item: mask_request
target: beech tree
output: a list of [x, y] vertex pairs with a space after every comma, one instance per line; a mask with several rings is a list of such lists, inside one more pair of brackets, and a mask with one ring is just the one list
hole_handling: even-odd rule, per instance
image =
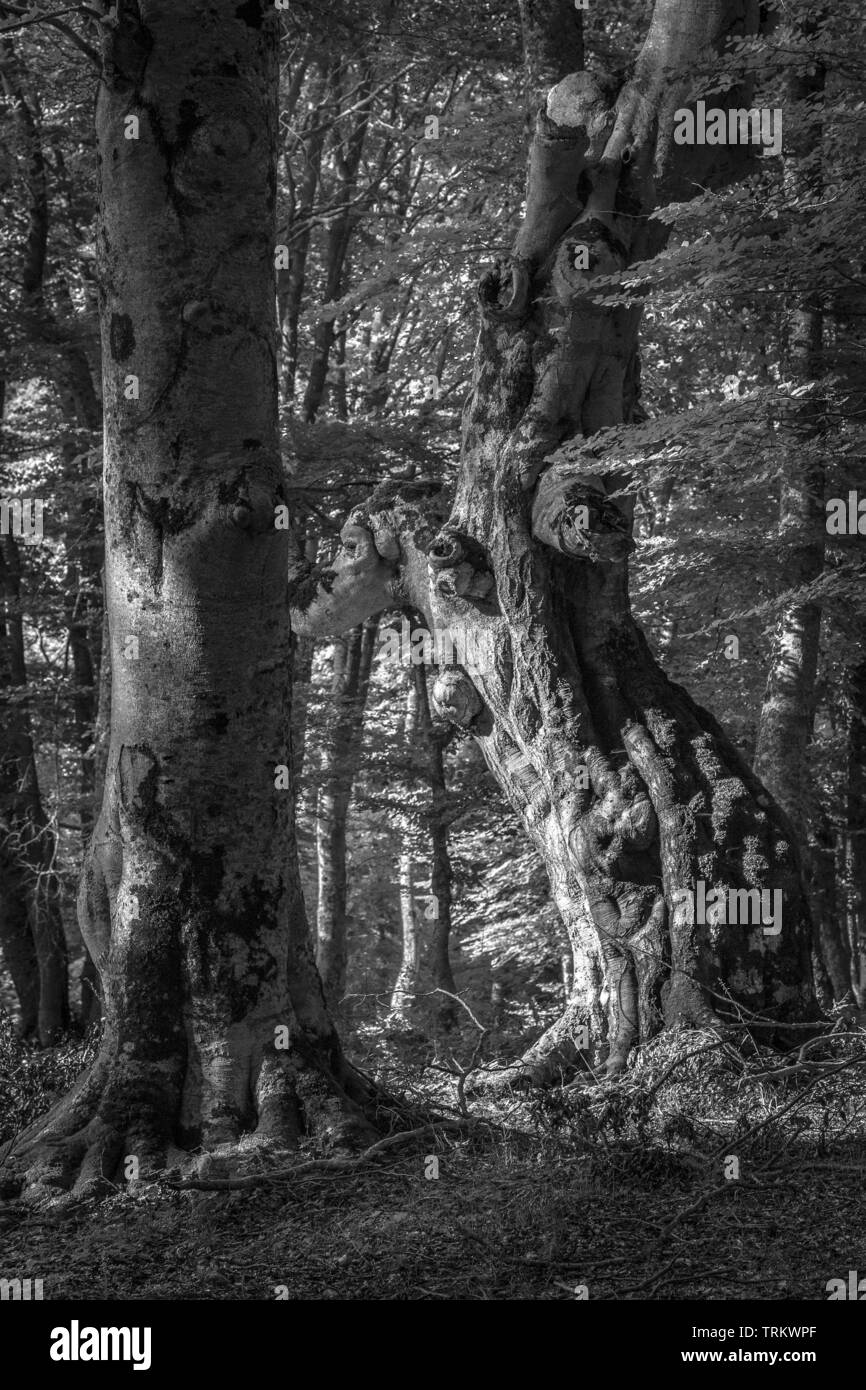
[[[631, 613], [627, 581], [634, 503], [627, 474], [592, 436], [639, 418], [639, 305], [603, 292], [606, 278], [653, 257], [663, 248], [667, 229], [654, 210], [745, 175], [756, 152], [743, 145], [676, 144], [674, 111], [692, 105], [702, 76], [729, 43], [757, 33], [758, 7], [735, 0], [656, 0], [642, 49], [626, 81], [561, 68], [580, 45], [563, 39], [563, 26], [580, 24], [557, 0], [522, 7], [530, 87], [558, 75], [537, 118], [531, 149], [525, 214], [512, 253], [484, 272], [479, 283], [480, 322], [472, 386], [463, 414], [459, 480], [443, 518], [443, 498], [427, 487], [381, 488], [348, 518], [339, 558], [325, 574], [299, 564], [292, 621], [302, 631], [321, 635], [347, 629], [392, 602], [419, 608], [433, 629], [472, 634], [471, 658], [442, 670], [432, 690], [436, 711], [470, 730], [544, 860], [575, 955], [575, 989], [564, 1016], [502, 1082], [548, 1079], [583, 1056], [615, 1076], [625, 1068], [632, 1045], [668, 1025], [722, 1025], [761, 1016], [767, 1041], [817, 1013], [811, 965], [812, 928], [793, 825], [712, 716], [664, 674]], [[700, 885], [727, 893], [782, 892], [783, 930], [770, 935], [759, 921], [702, 923], [685, 898]], [[748, 108], [750, 92], [745, 83], [725, 91], [724, 107]]]
[[[454, 492], [432, 482], [387, 484], [351, 512], [337, 559], [323, 569], [310, 565], [275, 518], [290, 495], [278, 441], [275, 234], [278, 11], [264, 0], [180, 0], [172, 7], [126, 0], [99, 25], [104, 45], [97, 111], [100, 211], [97, 244], [104, 368], [106, 584], [112, 700], [102, 807], [83, 870], [79, 908], [82, 931], [101, 978], [106, 1023], [97, 1059], [66, 1099], [21, 1139], [16, 1160], [39, 1188], [154, 1171], [176, 1141], [230, 1154], [243, 1142], [292, 1144], [303, 1129], [322, 1128], [336, 1141], [367, 1130], [368, 1088], [345, 1061], [321, 991], [298, 880], [292, 805], [290, 636], [339, 635], [394, 607], [420, 613], [432, 631], [449, 633], [464, 659], [442, 668], [431, 691], [435, 713], [470, 732], [543, 858], [575, 955], [574, 988], [565, 1015], [502, 1081], [545, 1080], [583, 1059], [621, 1073], [633, 1046], [667, 1025], [760, 1024], [768, 1040], [815, 1014], [810, 923], [793, 826], [715, 720], [662, 671], [629, 608], [634, 482], [610, 439], [640, 418], [640, 307], [611, 283], [660, 253], [668, 233], [656, 210], [740, 178], [756, 156], [747, 146], [676, 144], [674, 112], [692, 105], [728, 43], [757, 33], [759, 7], [750, 0], [656, 0], [643, 46], [626, 75], [584, 69], [580, 12], [565, 0], [527, 0], [522, 9], [528, 91], [543, 104], [534, 121], [525, 214], [512, 252], [480, 275], [478, 338]], [[743, 896], [782, 893], [783, 927], [691, 920], [682, 898], [699, 887]], [[287, 374], [295, 372], [299, 288], [287, 286]], [[314, 342], [319, 412], [332, 333]], [[749, 88], [725, 87], [725, 106], [749, 106]]]
[[367, 1126], [360, 1109], [366, 1088], [344, 1061], [316, 973], [297, 869], [290, 776], [290, 683], [287, 532], [274, 524], [285, 495], [278, 434], [274, 253], [279, 16], [265, 0], [189, 0], [170, 6], [124, 3], [106, 26], [96, 114], [100, 192], [98, 248], [104, 366], [106, 587], [112, 680], [111, 729], [102, 807], [84, 867], [79, 900], [80, 927], [102, 980], [105, 1028], [97, 1059], [60, 1105], [21, 1138], [17, 1160], [38, 1190], [161, 1169], [172, 1142], [232, 1149], [243, 1132], [251, 1143], [293, 1143], [302, 1127], [320, 1127], [335, 1138]]

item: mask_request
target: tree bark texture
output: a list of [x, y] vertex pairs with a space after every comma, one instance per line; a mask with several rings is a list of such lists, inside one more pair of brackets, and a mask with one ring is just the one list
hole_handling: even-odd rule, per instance
[[81, 929], [103, 981], [105, 1032], [97, 1060], [68, 1097], [21, 1141], [32, 1184], [81, 1188], [116, 1174], [124, 1157], [135, 1157], [140, 1173], [162, 1167], [172, 1142], [233, 1150], [243, 1134], [253, 1143], [292, 1144], [304, 1127], [319, 1123], [336, 1137], [366, 1123], [346, 1092], [356, 1087], [325, 1008], [304, 911], [295, 850], [290, 764], [290, 636], [287, 587], [288, 533], [275, 527], [275, 509], [285, 501], [278, 435], [274, 255], [277, 128], [277, 13], [261, 0], [184, 0], [170, 7], [153, 0], [129, 1], [105, 30], [104, 65], [96, 109], [100, 192], [98, 246], [104, 372], [106, 581], [112, 685], [110, 737], [102, 805], [78, 896]]
[[[480, 324], [471, 394], [464, 408], [460, 479], [444, 526], [424, 489], [382, 489], [348, 519], [343, 550], [325, 583], [299, 572], [295, 601], [298, 618], [311, 631], [336, 630], [382, 607], [382, 594], [420, 608], [432, 628], [472, 634], [471, 655], [441, 671], [433, 690], [434, 709], [474, 733], [489, 765], [544, 859], [578, 965], [568, 1033], [587, 1028], [586, 1061], [621, 1072], [632, 1046], [665, 1026], [731, 1024], [760, 1014], [772, 1039], [782, 1022], [816, 1016], [810, 956], [811, 926], [793, 826], [710, 714], [663, 674], [630, 611], [627, 583], [633, 511], [623, 475], [592, 448], [595, 431], [631, 420], [639, 395], [638, 308], [594, 304], [593, 280], [655, 253], [665, 241], [663, 228], [647, 216], [657, 204], [744, 173], [751, 155], [744, 147], [673, 146], [672, 112], [688, 99], [688, 73], [728, 38], [753, 32], [758, 7], [731, 0], [659, 0], [631, 79], [616, 93], [587, 72], [576, 72], [554, 87], [538, 117], [530, 160], [526, 214], [511, 257], [498, 262], [479, 282]], [[766, 932], [760, 920], [703, 920], [687, 906], [704, 892], [782, 894], [782, 931]], [[731, 107], [744, 105], [743, 91], [725, 94]]]

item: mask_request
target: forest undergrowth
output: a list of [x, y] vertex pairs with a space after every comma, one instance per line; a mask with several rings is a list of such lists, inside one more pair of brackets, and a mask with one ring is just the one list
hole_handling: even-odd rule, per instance
[[[387, 1141], [360, 1156], [327, 1155], [304, 1146], [290, 1155], [255, 1156], [234, 1190], [213, 1190], [207, 1179], [190, 1189], [179, 1170], [161, 1182], [106, 1186], [101, 1195], [35, 1209], [9, 1197], [0, 1204], [1, 1263], [43, 1279], [45, 1299], [509, 1299], [827, 1299], [829, 1281], [866, 1267], [866, 1033], [861, 1020], [841, 1017], [788, 1053], [772, 1052], [745, 1028], [733, 1039], [695, 1031], [661, 1035], [636, 1053], [627, 1074], [615, 1083], [594, 1084], [588, 1076], [558, 1087], [493, 1099], [473, 1096], [469, 1065], [479, 1052], [468, 1031], [434, 1053], [414, 1035], [394, 1036], [365, 1057], [363, 1037], [357, 1037], [354, 1055], [394, 1103]], [[38, 1053], [5, 1036], [0, 1080], [1, 1150], [64, 1089], [93, 1050], [94, 1040]]]

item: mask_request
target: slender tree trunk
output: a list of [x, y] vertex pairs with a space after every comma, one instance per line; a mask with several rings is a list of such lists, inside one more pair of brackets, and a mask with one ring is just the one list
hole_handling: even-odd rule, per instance
[[332, 407], [335, 418], [346, 423], [349, 417], [349, 411], [347, 387], [347, 366], [346, 345], [347, 329], [346, 322], [344, 319], [336, 336], [334, 346], [334, 369], [331, 390]]
[[329, 1005], [336, 1009], [345, 993], [347, 961], [346, 919], [347, 884], [346, 871], [346, 838], [347, 818], [363, 733], [363, 721], [372, 663], [378, 632], [378, 621], [374, 620], [356, 628], [335, 643], [331, 692], [334, 723], [323, 759], [317, 809], [318, 898], [317, 921], [317, 963]]
[[[345, 156], [340, 159], [341, 178], [338, 186], [342, 208], [328, 225], [325, 280], [323, 303], [327, 304], [340, 298], [345, 291], [345, 269], [352, 233], [358, 215], [351, 207], [369, 122], [369, 98], [372, 85], [372, 71], [369, 63], [365, 63], [364, 76], [360, 85], [357, 103], [360, 114], [346, 143]], [[337, 334], [337, 325], [334, 317], [320, 319], [315, 328], [313, 354], [303, 404], [303, 417], [308, 423], [315, 420], [324, 399], [331, 351]]]
[[[58, 1042], [69, 1027], [67, 951], [60, 906], [61, 896], [56, 864], [56, 840], [42, 805], [28, 707], [22, 696], [27, 686], [20, 590], [21, 569], [18, 548], [12, 535], [0, 539], [0, 580], [4, 603], [4, 639], [0, 660], [0, 677], [6, 701], [2, 746], [0, 750], [0, 834], [4, 842], [3, 858], [12, 864], [13, 900], [16, 890], [24, 897], [38, 969], [39, 991], [37, 1034], [43, 1047]], [[12, 907], [13, 921], [20, 918], [20, 905]]]
[[861, 659], [846, 669], [844, 687], [846, 734], [846, 783], [844, 849], [845, 916], [850, 957], [851, 985], [856, 1002], [860, 1008], [866, 1007], [866, 660]]
[[316, 642], [315, 638], [293, 635], [292, 652], [293, 690], [292, 719], [292, 747], [294, 774], [296, 790], [301, 787], [306, 757], [306, 740], [309, 693]]
[[[64, 317], [59, 320], [46, 302], [44, 281], [49, 222], [48, 184], [39, 106], [27, 100], [25, 66], [9, 41], [0, 44], [0, 76], [7, 96], [11, 99], [27, 157], [26, 182], [28, 196], [27, 227], [23, 260], [22, 283], [26, 306], [35, 317], [50, 354], [50, 371], [70, 428], [63, 445], [64, 462], [71, 473], [82, 454], [82, 435], [90, 444], [101, 429], [101, 409], [86, 351], [77, 339], [76, 317], [66, 279], [58, 277], [56, 293]], [[80, 824], [85, 845], [93, 826], [93, 766], [91, 750], [95, 707], [94, 672], [98, 669], [101, 622], [101, 590], [102, 544], [97, 511], [87, 493], [87, 482], [83, 477], [84, 495], [73, 506], [74, 515], [66, 534], [67, 568], [66, 579], [66, 610], [73, 679], [73, 708], [80, 759]], [[58, 912], [59, 890], [50, 878], [44, 882], [49, 896], [43, 905], [32, 907], [37, 922]], [[52, 941], [58, 929], [57, 924], [43, 934], [48, 973], [54, 972]], [[93, 964], [86, 955], [83, 990], [92, 995]], [[93, 1017], [88, 1001], [82, 999], [82, 1015]], [[65, 1018], [67, 1007], [64, 991], [62, 1009]], [[66, 972], [64, 942], [62, 973]]]
[[[3, 677], [0, 738], [0, 951], [17, 997], [19, 1012], [18, 1029], [20, 1036], [28, 1038], [37, 1034], [39, 1015], [39, 973], [28, 908], [28, 891], [21, 857], [17, 849], [17, 835], [13, 816], [18, 770], [7, 744], [15, 714], [10, 702], [11, 672], [12, 615], [7, 613], [8, 593], [4, 582], [0, 610], [0, 667]], [[0, 377], [0, 431], [3, 425], [5, 400], [5, 379]], [[3, 558], [0, 550], [0, 572], [3, 572]]]
[[43, 281], [46, 255], [49, 217], [45, 160], [40, 130], [34, 109], [26, 91], [26, 72], [10, 37], [2, 36], [0, 40], [0, 82], [13, 114], [24, 156], [24, 179], [26, 191], [26, 232], [22, 250], [21, 283], [25, 306], [38, 318], [42, 318], [44, 311]]
[[39, 969], [31, 929], [28, 907], [28, 890], [19, 866], [9, 852], [4, 833], [4, 842], [0, 847], [0, 951], [3, 963], [8, 971], [18, 1001], [19, 1017], [17, 1027], [18, 1035], [24, 1039], [38, 1036], [40, 989]]
[[297, 867], [289, 748], [291, 694], [287, 592], [288, 534], [274, 525], [284, 498], [277, 420], [274, 218], [277, 133], [277, 12], [265, 3], [142, 0], [105, 29], [104, 67], [96, 110], [100, 199], [98, 238], [104, 366], [106, 567], [112, 682], [111, 731], [103, 801], [78, 897], [82, 932], [103, 979], [105, 1027], [98, 1057], [67, 1098], [23, 1137], [18, 1153], [32, 1183], [88, 1188], [90, 1181], [132, 1172], [159, 1169], [172, 1141], [233, 1150], [245, 1133], [249, 1143], [293, 1144], [304, 1126], [323, 1126], [334, 1138], [369, 1128], [349, 1096], [367, 1093], [343, 1059], [315, 971]]
[[[402, 941], [401, 963], [391, 1000], [391, 1017], [405, 1021], [432, 1016], [434, 1034], [442, 1035], [454, 1026], [456, 988], [449, 956], [452, 895], [452, 875], [448, 849], [448, 800], [442, 751], [451, 734], [435, 728], [430, 711], [425, 666], [416, 663], [410, 670], [404, 726], [404, 736], [411, 756], [411, 771], [421, 774], [425, 797], [419, 812], [420, 827], [405, 816], [402, 831], [402, 845], [398, 860], [398, 879]], [[415, 873], [414, 864], [429, 847], [430, 880], [422, 882]]]
[[299, 325], [306, 279], [306, 269], [312, 230], [312, 218], [319, 181], [323, 148], [329, 125], [323, 117], [329, 77], [321, 68], [317, 68], [311, 87], [311, 112], [305, 129], [299, 137], [303, 158], [303, 172], [297, 192], [292, 201], [294, 222], [288, 247], [288, 267], [278, 275], [279, 308], [283, 347], [282, 389], [289, 408], [293, 410], [299, 357]]
[[455, 1024], [457, 1005], [451, 996], [457, 992], [450, 959], [449, 948], [452, 920], [453, 878], [448, 846], [449, 804], [443, 750], [450, 737], [450, 731], [444, 733], [434, 726], [430, 711], [426, 673], [423, 666], [413, 667], [413, 677], [416, 682], [418, 710], [418, 741], [421, 747], [429, 791], [429, 804], [425, 818], [430, 838], [430, 899], [424, 907], [423, 922], [432, 921], [428, 947], [429, 971], [433, 994], [436, 1031], [448, 1032]]
[[[757, 774], [785, 811], [805, 852], [812, 812], [809, 753], [813, 724], [822, 608], [816, 603], [796, 600], [785, 605], [777, 621], [765, 695], [760, 714], [754, 763]], [[817, 580], [823, 571], [826, 535], [824, 507], [824, 470], [818, 446], [820, 405], [813, 404], [791, 434], [791, 448], [781, 485], [779, 536], [784, 549], [783, 574], [785, 587], [797, 592]], [[806, 310], [793, 315], [792, 370], [801, 382], [814, 381], [821, 372], [822, 315]], [[826, 1004], [831, 1004], [832, 978], [822, 944], [829, 931], [815, 924], [813, 964], [818, 991]]]
[[[818, 603], [788, 603], [779, 616], [756, 743], [755, 771], [788, 815], [800, 838], [804, 837], [809, 815], [807, 751], [813, 724], [821, 613]], [[783, 579], [785, 587], [795, 591], [805, 588], [822, 574], [826, 537], [821, 436], [826, 427], [821, 402], [811, 397], [788, 428], [789, 445], [781, 481], [779, 537], [784, 548]], [[813, 385], [823, 373], [823, 316], [815, 304], [800, 304], [792, 310], [789, 325], [787, 373], [802, 386]], [[811, 147], [791, 148], [786, 153], [785, 182], [793, 196], [820, 196], [820, 177], [804, 173], [804, 161], [813, 154]], [[788, 92], [793, 101], [803, 102], [823, 92], [824, 72], [820, 67], [813, 74], [788, 79]]]
[[[822, 608], [816, 602], [787, 602], [778, 618], [764, 699], [759, 720], [755, 758], [756, 772], [788, 816], [805, 851], [813, 812], [808, 748], [812, 737]], [[799, 410], [788, 432], [790, 446], [781, 481], [779, 539], [784, 548], [783, 582], [791, 591], [801, 591], [817, 581], [823, 571], [826, 539], [824, 504], [825, 477], [823, 459], [826, 449], [826, 420], [820, 400], [812, 396]], [[790, 316], [787, 374], [803, 387], [813, 386], [823, 373], [824, 316], [815, 303], [797, 304]], [[785, 164], [785, 182], [793, 198], [819, 198], [821, 193], [821, 167], [814, 164], [814, 141], [822, 136], [809, 127], [799, 143], [789, 138]], [[817, 990], [825, 1005], [832, 1003], [833, 975], [824, 947], [833, 928], [827, 921], [816, 925], [813, 959]], [[811, 74], [790, 76], [786, 87], [792, 101], [803, 103], [823, 94], [824, 70], [818, 65]]]
[[[291, 646], [292, 654], [292, 754], [296, 796], [301, 788], [306, 756], [306, 740], [309, 699], [316, 642], [314, 638], [293, 633]], [[313, 537], [302, 542], [307, 562], [315, 562], [319, 542]]]
[[[417, 830], [405, 814], [401, 819], [401, 844], [398, 856], [398, 890], [401, 930], [401, 959], [390, 1002], [390, 1018], [405, 1025], [417, 1008], [420, 982], [422, 946], [418, 907], [415, 900], [414, 861], [417, 856], [416, 844]], [[406, 690], [405, 716], [403, 720], [403, 739], [410, 756], [416, 742], [419, 720], [419, 683], [417, 677], [419, 671], [423, 680], [423, 667], [412, 667]]]
[[825, 812], [820, 811], [814, 825], [810, 857], [810, 895], [821, 957], [827, 971], [833, 998], [837, 1001], [850, 1000], [852, 993], [851, 951], [848, 939], [846, 916], [842, 902], [843, 884], [836, 872], [836, 833]]

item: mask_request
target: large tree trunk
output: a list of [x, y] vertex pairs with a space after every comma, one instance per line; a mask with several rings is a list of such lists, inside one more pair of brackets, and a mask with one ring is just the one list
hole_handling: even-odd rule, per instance
[[121, 7], [116, 26], [108, 26], [96, 117], [100, 182], [99, 249], [104, 370], [106, 569], [112, 679], [111, 731], [103, 802], [78, 896], [82, 931], [103, 981], [105, 1028], [98, 1059], [66, 1099], [22, 1140], [31, 1182], [64, 1185], [115, 1176], [124, 1156], [137, 1158], [139, 1172], [160, 1168], [173, 1141], [230, 1152], [244, 1134], [254, 1143], [293, 1144], [304, 1127], [318, 1121], [334, 1137], [366, 1123], [346, 1093], [362, 1091], [343, 1059], [315, 970], [298, 874], [289, 757], [290, 693], [287, 532], [274, 527], [275, 510], [284, 500], [277, 422], [275, 286], [273, 270], [278, 14], [265, 2], [141, 0]]
[[[743, 32], [742, 6], [734, 0], [659, 0], [632, 79], [616, 95], [586, 72], [572, 75], [551, 91], [533, 142], [526, 215], [512, 257], [487, 272], [480, 284], [481, 320], [471, 397], [465, 408], [459, 483], [447, 525], [438, 529], [421, 489], [398, 498], [386, 487], [353, 514], [343, 534], [345, 548], [323, 590], [298, 589], [299, 618], [313, 631], [355, 622], [387, 596], [422, 608], [431, 626], [474, 638], [474, 649], [435, 682], [434, 708], [470, 729], [547, 865], [555, 900], [568, 928], [586, 992], [572, 1001], [570, 1028], [587, 1029], [586, 1058], [615, 1074], [625, 1067], [631, 1046], [665, 1026], [733, 1023], [759, 1014], [768, 1039], [782, 1034], [781, 1023], [816, 1016], [810, 954], [811, 926], [792, 825], [715, 721], [661, 671], [630, 612], [627, 565], [633, 509], [616, 464], [579, 438], [631, 419], [638, 395], [637, 309], [593, 304], [592, 279], [655, 253], [664, 235], [648, 216], [658, 200], [679, 198], [745, 169], [750, 151], [740, 147], [673, 146], [672, 115], [689, 93], [683, 74], [707, 46]], [[688, 910], [702, 887], [731, 895], [734, 923]], [[765, 920], [751, 916], [765, 891], [770, 894]], [[783, 922], [772, 921], [773, 892], [781, 893]], [[736, 89], [725, 95], [731, 108], [749, 104]]]

